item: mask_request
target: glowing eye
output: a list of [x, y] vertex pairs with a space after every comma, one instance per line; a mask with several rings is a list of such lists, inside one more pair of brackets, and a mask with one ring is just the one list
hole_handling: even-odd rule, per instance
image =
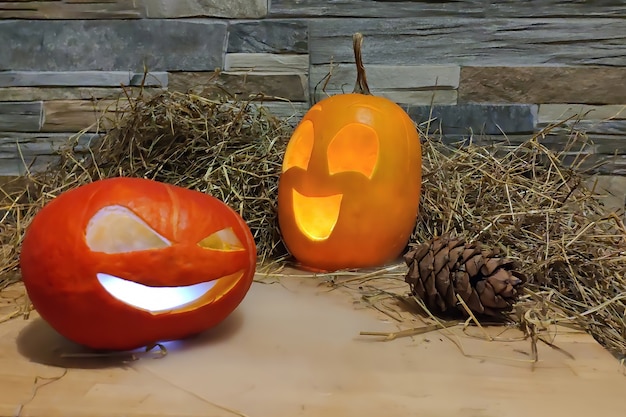
[[379, 154], [379, 140], [376, 131], [370, 127], [360, 123], [352, 123], [343, 127], [335, 136], [329, 144], [327, 152], [329, 173], [334, 174], [342, 172], [351, 171], [358, 172], [371, 179], [376, 168]]
[[86, 236], [86, 243], [92, 251], [112, 254], [153, 249], [158, 249], [170, 246], [170, 242], [151, 228], [148, 224], [126, 207], [115, 205], [102, 208], [94, 215], [87, 225]]
[[314, 129], [312, 121], [308, 120], [305, 120], [297, 127], [292, 136], [285, 152], [282, 171], [284, 172], [293, 167], [298, 167], [307, 170], [313, 149], [314, 141]]
[[232, 228], [225, 228], [205, 238], [198, 243], [201, 248], [223, 251], [240, 251], [245, 249], [240, 241], [237, 237]]

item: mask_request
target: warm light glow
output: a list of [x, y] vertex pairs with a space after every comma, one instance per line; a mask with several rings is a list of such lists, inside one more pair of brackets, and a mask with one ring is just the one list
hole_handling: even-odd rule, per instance
[[286, 149], [283, 164], [283, 172], [284, 172], [293, 167], [298, 167], [307, 170], [313, 150], [314, 142], [314, 128], [313, 123], [309, 120], [304, 120], [295, 130]]
[[306, 235], [313, 240], [326, 240], [331, 234], [337, 222], [343, 195], [339, 194], [322, 197], [307, 197], [293, 190], [293, 206], [296, 223], [300, 230]]
[[134, 282], [122, 279], [108, 274], [98, 273], [97, 278], [99, 282], [108, 293], [115, 298], [125, 303], [140, 309], [146, 310], [152, 313], [162, 313], [181, 308], [203, 297], [210, 290], [215, 286], [216, 281], [206, 282], [188, 286], [176, 287], [150, 287]]
[[371, 127], [360, 123], [350, 123], [345, 126], [334, 136], [329, 145], [327, 150], [328, 168], [331, 175], [342, 172], [351, 171], [358, 172], [371, 179], [377, 165], [379, 154], [379, 141], [377, 132]]
[[240, 251], [245, 249], [237, 237], [233, 229], [229, 227], [212, 234], [199, 242], [198, 244], [201, 248], [223, 251]]
[[86, 235], [87, 244], [92, 251], [112, 254], [163, 248], [170, 246], [170, 242], [151, 228], [146, 222], [126, 207], [115, 205], [101, 208], [92, 218], [87, 226]]

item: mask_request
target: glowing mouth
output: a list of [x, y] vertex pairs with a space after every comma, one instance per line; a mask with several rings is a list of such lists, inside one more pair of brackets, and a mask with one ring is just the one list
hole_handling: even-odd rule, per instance
[[150, 287], [134, 282], [122, 279], [108, 274], [98, 273], [97, 278], [99, 282], [108, 293], [115, 298], [125, 303], [140, 309], [146, 310], [152, 313], [160, 313], [180, 309], [200, 299], [204, 296], [216, 285], [216, 281], [205, 282], [188, 286], [176, 287]]
[[295, 220], [299, 229], [311, 239], [317, 241], [322, 241], [327, 239], [332, 232], [337, 222], [343, 195], [339, 194], [322, 197], [307, 197], [293, 190], [293, 204]]

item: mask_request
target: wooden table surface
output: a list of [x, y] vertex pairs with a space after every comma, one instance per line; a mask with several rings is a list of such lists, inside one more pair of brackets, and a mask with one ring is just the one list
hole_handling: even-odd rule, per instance
[[[626, 411], [626, 375], [620, 363], [589, 336], [562, 328], [558, 329], [554, 342], [574, 359], [543, 344], [539, 345], [539, 362], [532, 368], [529, 361], [530, 343], [513, 330], [500, 334], [500, 341], [487, 341], [464, 334], [460, 328], [452, 328], [452, 340], [440, 331], [386, 342], [358, 335], [362, 331], [395, 331], [399, 327], [389, 317], [373, 309], [359, 307], [350, 294], [325, 289], [300, 278], [292, 278], [273, 285], [255, 283], [243, 304], [221, 325], [192, 340], [167, 344], [168, 354], [161, 358], [156, 354], [137, 357], [81, 358], [63, 356], [85, 351], [61, 337], [33, 312], [27, 321], [19, 318], [0, 324], [0, 416], [73, 417], [175, 417], [240, 416], [258, 417], [409, 416], [448, 417], [623, 416]], [[453, 342], [461, 342], [465, 355]], [[488, 329], [493, 335], [503, 329]]]

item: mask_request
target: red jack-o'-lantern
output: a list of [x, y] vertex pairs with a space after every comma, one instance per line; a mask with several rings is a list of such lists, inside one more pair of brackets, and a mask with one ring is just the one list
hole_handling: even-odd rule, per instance
[[32, 303], [43, 319], [68, 339], [92, 348], [112, 350], [132, 349], [165, 340], [181, 339], [201, 332], [221, 322], [241, 303], [251, 285], [256, 265], [256, 248], [250, 230], [240, 216], [218, 199], [202, 193], [151, 180], [135, 178], [115, 178], [94, 182], [63, 193], [49, 203], [35, 216], [24, 237], [20, 261], [23, 279]]
[[405, 248], [416, 221], [421, 188], [421, 147], [414, 123], [402, 108], [390, 100], [369, 94], [360, 52], [362, 37], [357, 33], [353, 39], [357, 66], [357, 86], [354, 93], [336, 95], [320, 101], [309, 110], [293, 133], [285, 153], [278, 194], [278, 209], [279, 223], [284, 242], [291, 253], [299, 262], [311, 268], [325, 270], [377, 266], [397, 258]]

